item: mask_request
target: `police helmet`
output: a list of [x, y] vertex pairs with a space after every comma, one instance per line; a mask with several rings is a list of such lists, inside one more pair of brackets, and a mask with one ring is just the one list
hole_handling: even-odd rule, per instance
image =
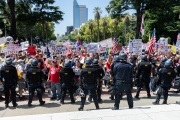
[[169, 68], [173, 65], [172, 62], [173, 61], [167, 60], [164, 65], [166, 67], [164, 68]]
[[37, 60], [33, 60], [31, 64], [34, 66], [37, 66], [38, 65], [38, 61]]
[[168, 59], [166, 57], [162, 57], [161, 61], [164, 62]]
[[121, 60], [127, 60], [127, 54], [123, 53], [120, 53], [119, 58]]
[[141, 58], [141, 60], [147, 61], [147, 56], [146, 55], [142, 55]]
[[68, 62], [66, 63], [65, 63], [64, 67], [70, 67], [70, 63]]
[[94, 65], [97, 65], [98, 64], [98, 60], [96, 59], [94, 59], [93, 62]]
[[120, 60], [119, 56], [115, 56], [114, 59], [114, 61], [120, 61]]
[[90, 58], [87, 58], [85, 61], [86, 64], [91, 64], [91, 62], [92, 62]]
[[7, 63], [5, 64], [12, 64], [12, 60], [9, 56], [9, 58], [7, 58], [5, 62]]

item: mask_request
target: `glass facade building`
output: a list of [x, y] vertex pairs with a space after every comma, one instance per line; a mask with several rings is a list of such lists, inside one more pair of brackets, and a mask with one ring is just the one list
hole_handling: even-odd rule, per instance
[[79, 5], [76, 0], [74, 0], [73, 5], [73, 25], [74, 29], [80, 28], [79, 27], [83, 24], [81, 23], [86, 23], [88, 20], [88, 7], [87, 9], [85, 5]]

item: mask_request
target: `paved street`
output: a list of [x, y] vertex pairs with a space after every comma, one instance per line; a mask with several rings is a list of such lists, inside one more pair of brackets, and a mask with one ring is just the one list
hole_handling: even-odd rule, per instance
[[[1, 117], [20, 116], [28, 115], [47, 114], [57, 113], [68, 112], [76, 112], [80, 104], [80, 98], [77, 98], [76, 103], [71, 105], [69, 99], [65, 100], [65, 104], [61, 105], [59, 101], [50, 101], [48, 97], [45, 96], [44, 99], [46, 102], [47, 103], [43, 106], [39, 106], [38, 104], [40, 103], [36, 100], [32, 102], [33, 105], [30, 109], [27, 105], [27, 100], [23, 101], [18, 101], [18, 107], [15, 109], [13, 108], [11, 104], [10, 103], [10, 108], [6, 109], [4, 107], [4, 102], [0, 102], [0, 115]], [[144, 91], [142, 91], [140, 96], [141, 100], [138, 100], [134, 99], [134, 105], [137, 110], [139, 108], [136, 106], [143, 106], [152, 105], [152, 103], [155, 99], [155, 97], [153, 94], [151, 99], [146, 98], [146, 92]], [[103, 101], [100, 105], [101, 110], [104, 110], [112, 108], [114, 104], [114, 101], [110, 100], [109, 99], [109, 95], [106, 93], [108, 92], [104, 92], [103, 96], [102, 97]], [[180, 94], [174, 93], [173, 94], [173, 90], [171, 90], [169, 94], [170, 94], [168, 100], [168, 104], [174, 104], [177, 102], [175, 101], [180, 101]], [[86, 103], [84, 110], [85, 111], [90, 111], [94, 109], [95, 109], [95, 107], [93, 103], [89, 104], [90, 103]], [[121, 109], [126, 109], [124, 108], [128, 107], [126, 99], [126, 96], [124, 96], [123, 99], [120, 104]], [[133, 93], [133, 97], [135, 95], [134, 91]], [[161, 108], [161, 106], [156, 106], [159, 108]], [[108, 91], [106, 90], [105, 90], [104, 91]], [[168, 106], [167, 104], [166, 106]], [[161, 102], [162, 104], [162, 101]]]

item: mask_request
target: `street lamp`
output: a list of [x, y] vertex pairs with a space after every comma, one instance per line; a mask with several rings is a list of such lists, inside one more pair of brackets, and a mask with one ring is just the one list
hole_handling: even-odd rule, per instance
[[5, 31], [5, 38], [7, 36], [6, 29], [6, 23], [7, 23], [6, 19], [4, 19], [4, 23]]

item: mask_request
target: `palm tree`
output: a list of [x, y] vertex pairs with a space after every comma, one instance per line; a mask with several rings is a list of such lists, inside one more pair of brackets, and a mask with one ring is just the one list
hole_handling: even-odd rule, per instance
[[91, 31], [91, 43], [92, 41], [92, 35], [93, 25], [93, 21], [89, 21], [89, 28]]
[[105, 30], [106, 25], [107, 27], [107, 23], [104, 17], [103, 22], [103, 26], [104, 38], [105, 41], [105, 32], [106, 34]]
[[101, 8], [99, 7], [95, 7], [93, 11], [95, 12], [93, 12], [95, 15], [95, 19], [97, 20], [98, 30], [98, 43], [99, 41], [99, 31], [100, 33], [99, 26], [99, 21], [101, 16], [100, 16], [102, 12]]

